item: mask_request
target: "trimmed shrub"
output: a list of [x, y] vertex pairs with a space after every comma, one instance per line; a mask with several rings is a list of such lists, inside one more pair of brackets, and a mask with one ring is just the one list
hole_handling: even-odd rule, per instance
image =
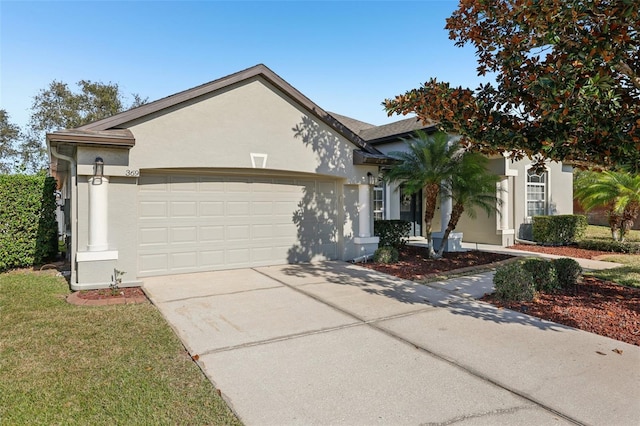
[[582, 268], [577, 261], [571, 258], [561, 258], [557, 259], [553, 259], [551, 262], [556, 271], [556, 272], [560, 286], [564, 288], [575, 286], [582, 276]]
[[41, 263], [56, 256], [58, 252], [57, 223], [55, 217], [55, 199], [54, 192], [56, 188], [55, 180], [42, 174], [34, 175], [0, 175], [0, 241], [0, 271], [13, 268], [30, 266]]
[[536, 293], [533, 276], [523, 266], [521, 262], [517, 262], [505, 265], [498, 268], [494, 276], [493, 281], [495, 288], [495, 296], [503, 301], [530, 301], [534, 298]]
[[533, 240], [545, 244], [565, 245], [576, 242], [581, 239], [585, 235], [588, 225], [586, 216], [582, 215], [559, 215], [555, 216], [533, 216]]
[[381, 247], [376, 250], [374, 254], [374, 261], [379, 263], [383, 263], [387, 264], [392, 263], [396, 263], [399, 259], [399, 253], [397, 249], [389, 246], [384, 246], [386, 247]]
[[532, 275], [534, 284], [537, 291], [549, 292], [553, 292], [559, 289], [560, 287], [556, 270], [551, 262], [537, 258], [530, 259], [526, 259], [522, 264], [522, 267]]
[[397, 249], [401, 248], [406, 244], [406, 240], [409, 236], [411, 226], [409, 222], [404, 220], [376, 220], [374, 223], [374, 235], [380, 238], [379, 247], [393, 247]]
[[623, 242], [611, 240], [593, 239], [586, 239], [578, 242], [578, 247], [589, 250], [606, 251], [618, 253], [635, 254], [640, 254], [640, 242]]

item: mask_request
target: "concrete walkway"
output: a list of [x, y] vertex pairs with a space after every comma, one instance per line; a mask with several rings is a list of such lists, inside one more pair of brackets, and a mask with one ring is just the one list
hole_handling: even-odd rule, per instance
[[492, 288], [492, 273], [483, 273], [423, 286], [343, 262], [327, 262], [319, 264], [288, 265], [144, 279], [144, 288], [207, 375], [246, 425], [362, 425], [437, 424], [476, 425], [516, 424], [531, 425], [588, 424], [597, 425], [640, 425], [640, 348], [613, 340], [482, 303], [474, 299]]

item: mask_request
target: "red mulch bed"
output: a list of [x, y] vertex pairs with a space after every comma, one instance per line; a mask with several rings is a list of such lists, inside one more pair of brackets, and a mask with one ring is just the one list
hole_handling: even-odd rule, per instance
[[604, 251], [599, 251], [582, 249], [574, 246], [558, 246], [554, 247], [550, 246], [532, 245], [520, 244], [511, 246], [508, 248], [525, 251], [548, 254], [558, 255], [566, 257], [570, 257], [588, 259], [594, 259], [603, 255], [611, 255], [616, 253]]
[[444, 253], [444, 257], [440, 259], [428, 259], [427, 254], [427, 249], [424, 247], [412, 246], [405, 246], [400, 251], [399, 262], [393, 264], [365, 263], [362, 266], [405, 279], [409, 280], [418, 281], [422, 280], [430, 276], [438, 275], [455, 270], [486, 265], [512, 258], [513, 256], [503, 254], [478, 251], [473, 251]]
[[[640, 289], [627, 287], [592, 277], [583, 277], [583, 281], [574, 287], [551, 294], [541, 293], [533, 302], [503, 303], [495, 300], [491, 294], [480, 299], [496, 306], [519, 311], [540, 318], [594, 333], [631, 344], [640, 346]], [[445, 254], [445, 258], [436, 260], [426, 259], [426, 248], [408, 246], [402, 249], [399, 263], [391, 265], [368, 263], [363, 266], [405, 279], [418, 281], [430, 275], [444, 274], [448, 271], [487, 264], [506, 259], [512, 256], [475, 251]], [[612, 253], [586, 250], [570, 246], [556, 247], [517, 245], [510, 248], [556, 255], [589, 259]]]
[[498, 301], [491, 295], [484, 296], [481, 300], [497, 306], [514, 310], [543, 319], [569, 326], [635, 345], [640, 346], [640, 290], [585, 276], [580, 284], [568, 289], [563, 289], [555, 294], [539, 293], [536, 299], [531, 302], [514, 302], [506, 303]]
[[79, 291], [77, 295], [80, 299], [89, 300], [104, 300], [126, 298], [142, 297], [146, 297], [146, 296], [140, 287], [120, 287], [114, 294], [111, 289], [83, 290]]

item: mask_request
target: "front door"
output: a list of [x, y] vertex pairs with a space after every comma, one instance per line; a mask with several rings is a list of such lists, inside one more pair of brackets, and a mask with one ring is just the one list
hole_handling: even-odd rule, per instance
[[408, 221], [411, 225], [410, 236], [422, 236], [422, 190], [414, 194], [407, 194], [402, 186], [400, 189], [400, 219]]

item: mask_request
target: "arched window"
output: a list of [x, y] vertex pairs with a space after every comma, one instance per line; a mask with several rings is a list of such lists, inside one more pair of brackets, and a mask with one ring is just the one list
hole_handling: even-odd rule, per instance
[[547, 183], [548, 179], [547, 172], [536, 173], [535, 169], [529, 169], [527, 173], [526, 200], [527, 217], [532, 217], [538, 215], [547, 215]]

